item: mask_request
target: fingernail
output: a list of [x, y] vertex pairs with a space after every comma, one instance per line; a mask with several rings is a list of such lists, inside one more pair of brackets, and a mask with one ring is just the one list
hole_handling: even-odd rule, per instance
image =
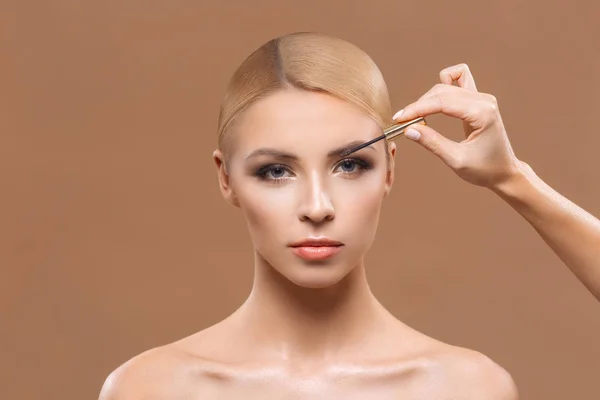
[[421, 134], [420, 132], [412, 128], [408, 128], [405, 132], [405, 137], [412, 140], [417, 140], [420, 138]]
[[399, 111], [391, 118], [395, 120], [396, 120], [403, 114], [404, 110], [403, 109]]

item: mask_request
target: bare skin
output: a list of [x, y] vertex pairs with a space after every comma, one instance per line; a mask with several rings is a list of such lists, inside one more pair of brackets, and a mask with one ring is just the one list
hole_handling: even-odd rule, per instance
[[[516, 399], [516, 390], [510, 375], [486, 356], [474, 351], [456, 347], [434, 340], [399, 322], [378, 303], [368, 290], [363, 268], [356, 268], [341, 283], [340, 293], [316, 295], [292, 288], [283, 277], [271, 276], [269, 283], [278, 286], [259, 294], [254, 294], [238, 311], [217, 325], [177, 342], [144, 353], [120, 367], [107, 379], [100, 400], [167, 399], [447, 399], [478, 399], [503, 400]], [[290, 291], [281, 296], [281, 289]]]
[[[229, 160], [217, 150], [215, 155], [221, 191], [228, 202], [243, 210], [255, 248], [255, 280], [251, 294], [240, 308], [221, 323], [179, 341], [141, 354], [118, 368], [108, 378], [101, 392], [100, 400], [171, 399], [467, 399], [511, 400], [519, 398], [511, 375], [484, 355], [429, 338], [397, 320], [375, 298], [368, 287], [363, 259], [375, 236], [381, 204], [394, 182], [394, 144], [390, 144], [391, 162], [387, 162], [383, 142], [357, 152], [371, 167], [361, 168], [326, 153], [348, 142], [369, 140], [381, 131], [361, 111], [328, 95], [291, 90], [269, 96], [248, 110], [241, 123]], [[468, 66], [461, 64], [441, 71], [441, 83], [405, 109], [396, 119], [403, 120], [440, 113], [463, 120], [466, 139], [459, 143], [451, 141], [428, 126], [418, 126], [406, 136], [424, 146], [467, 181], [490, 189], [522, 215], [587, 287], [600, 299], [600, 222], [550, 188], [526, 164], [515, 157], [506, 134], [494, 97], [478, 92]], [[295, 240], [320, 235], [343, 242], [343, 250], [328, 261], [316, 263], [298, 258], [290, 246]], [[264, 164], [282, 165], [286, 168], [269, 169], [270, 179], [258, 179], [252, 171]], [[254, 157], [255, 150], [267, 147], [291, 153], [295, 158], [264, 154]], [[362, 193], [359, 198], [348, 193]]]

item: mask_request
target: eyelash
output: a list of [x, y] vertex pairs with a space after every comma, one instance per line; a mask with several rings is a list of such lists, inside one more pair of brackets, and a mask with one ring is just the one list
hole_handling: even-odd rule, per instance
[[[268, 176], [269, 172], [273, 171], [275, 169], [283, 169], [284, 171], [291, 172], [287, 166], [280, 164], [269, 164], [259, 168], [255, 173], [255, 176], [262, 180], [271, 182], [276, 183], [280, 183], [288, 177], [270, 178]], [[337, 163], [336, 168], [342, 165], [343, 163], [350, 162], [357, 166], [359, 168], [357, 170], [350, 172], [343, 172], [344, 175], [359, 175], [370, 169], [373, 167], [371, 163], [359, 158], [346, 158]]]

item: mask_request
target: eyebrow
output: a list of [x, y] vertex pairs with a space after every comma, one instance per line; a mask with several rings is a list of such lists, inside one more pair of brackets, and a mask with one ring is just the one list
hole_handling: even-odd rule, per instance
[[[246, 159], [258, 156], [273, 156], [284, 159], [293, 160], [298, 160], [298, 157], [296, 155], [275, 149], [271, 148], [259, 148], [251, 153]], [[340, 157], [346, 152], [362, 144], [366, 141], [356, 140], [351, 142], [350, 142], [343, 146], [332, 150], [328, 152], [327, 157], [330, 158], [336, 157]], [[367, 149], [376, 150], [371, 145], [364, 148]]]

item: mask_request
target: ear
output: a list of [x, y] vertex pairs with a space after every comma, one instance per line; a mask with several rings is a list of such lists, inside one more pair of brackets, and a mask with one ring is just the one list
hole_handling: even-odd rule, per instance
[[387, 197], [391, 191], [394, 181], [395, 175], [394, 171], [395, 167], [396, 144], [390, 141], [389, 146], [389, 158], [388, 169], [386, 175], [385, 193], [383, 197]]
[[218, 149], [213, 152], [213, 159], [216, 165], [217, 169], [217, 173], [219, 184], [220, 190], [223, 196], [228, 203], [234, 206], [239, 207], [239, 203], [237, 197], [234, 192], [231, 186], [231, 180], [228, 174], [224, 156], [223, 155], [222, 150]]

